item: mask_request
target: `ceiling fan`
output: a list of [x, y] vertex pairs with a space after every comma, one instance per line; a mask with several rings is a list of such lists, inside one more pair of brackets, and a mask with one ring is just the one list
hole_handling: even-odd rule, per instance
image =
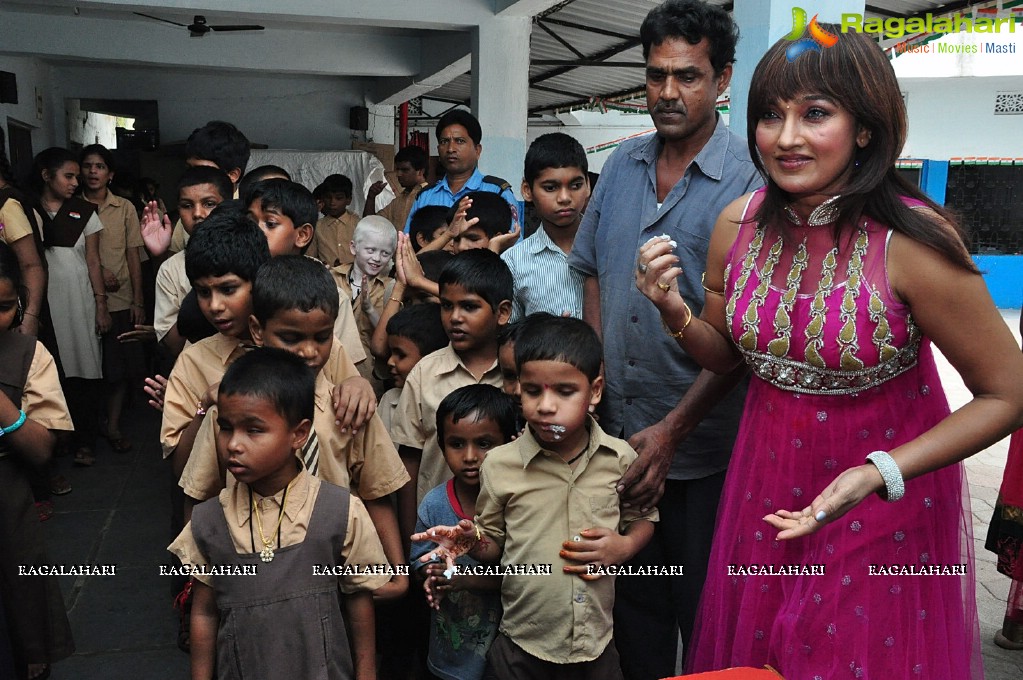
[[202, 15], [195, 15], [193, 19], [193, 23], [187, 25], [182, 23], [139, 12], [133, 12], [133, 14], [165, 23], [187, 28], [191, 37], [202, 37], [211, 31], [260, 31], [265, 30], [265, 27], [260, 25], [212, 25], [208, 24], [206, 18]]

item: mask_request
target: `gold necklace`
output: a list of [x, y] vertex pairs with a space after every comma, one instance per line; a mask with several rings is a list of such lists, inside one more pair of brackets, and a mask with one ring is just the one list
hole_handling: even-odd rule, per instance
[[[813, 209], [806, 222], [805, 226], [813, 227], [822, 226], [834, 222], [838, 215], [839, 209], [836, 203], [841, 196], [837, 195], [829, 198]], [[803, 222], [791, 206], [787, 205], [784, 208], [786, 215], [791, 222], [798, 226], [804, 226]]]
[[260, 557], [263, 562], [268, 563], [274, 559], [275, 555], [272, 545], [276, 539], [281, 528], [287, 497], [294, 480], [287, 485], [282, 498], [278, 520], [273, 534], [268, 538], [264, 537], [261, 515], [255, 498], [252, 499], [252, 511], [256, 518], [257, 527], [260, 539], [263, 547], [260, 553]]

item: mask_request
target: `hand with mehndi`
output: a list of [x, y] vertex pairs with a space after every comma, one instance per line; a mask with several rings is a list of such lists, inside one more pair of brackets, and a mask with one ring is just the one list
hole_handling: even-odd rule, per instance
[[415, 542], [429, 542], [434, 543], [438, 546], [434, 551], [427, 553], [420, 558], [420, 562], [425, 563], [439, 558], [444, 560], [447, 566], [446, 575], [454, 572], [454, 560], [463, 555], [467, 554], [478, 543], [478, 535], [476, 527], [470, 520], [464, 519], [454, 526], [436, 526], [411, 536], [411, 540]]

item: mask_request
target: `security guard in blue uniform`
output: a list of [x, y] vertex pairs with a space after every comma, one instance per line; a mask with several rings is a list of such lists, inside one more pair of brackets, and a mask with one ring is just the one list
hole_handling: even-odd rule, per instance
[[467, 194], [474, 191], [482, 191], [500, 194], [514, 208], [517, 222], [520, 216], [520, 206], [511, 189], [511, 185], [504, 179], [482, 174], [477, 167], [482, 149], [481, 141], [482, 133], [479, 121], [469, 112], [461, 109], [454, 109], [441, 116], [436, 129], [439, 160], [445, 171], [444, 178], [423, 189], [414, 202], [404, 229], [408, 233], [412, 215], [421, 207], [435, 205], [451, 207]]

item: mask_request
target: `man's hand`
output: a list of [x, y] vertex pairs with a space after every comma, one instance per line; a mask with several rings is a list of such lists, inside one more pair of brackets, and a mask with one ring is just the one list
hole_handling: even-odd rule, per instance
[[342, 434], [351, 430], [353, 437], [375, 412], [377, 403], [373, 389], [369, 381], [360, 376], [352, 376], [332, 388], [332, 403], [335, 410], [335, 423], [339, 426]]
[[159, 257], [167, 251], [171, 242], [173, 229], [168, 216], [164, 214], [161, 221], [159, 206], [156, 201], [150, 201], [144, 208], [140, 222], [141, 232], [145, 246], [152, 256]]
[[637, 451], [639, 457], [629, 468], [616, 487], [622, 498], [624, 507], [638, 506], [642, 512], [646, 512], [657, 504], [663, 494], [665, 482], [678, 443], [666, 421], [660, 421], [633, 435], [627, 442]]

